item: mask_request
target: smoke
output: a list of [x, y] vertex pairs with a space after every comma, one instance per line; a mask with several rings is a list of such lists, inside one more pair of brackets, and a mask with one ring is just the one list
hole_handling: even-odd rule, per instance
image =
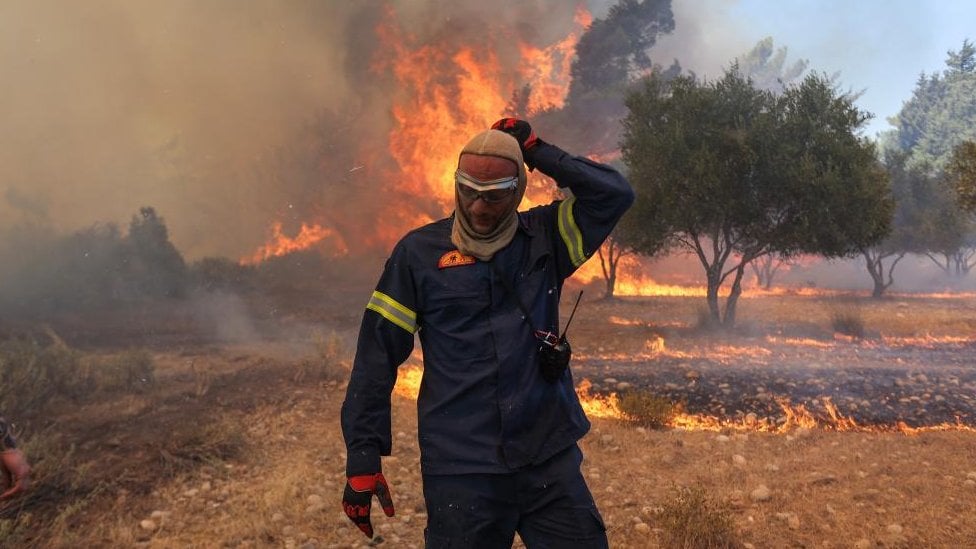
[[[77, 2], [14, 0], [0, 6], [0, 65], [5, 85], [0, 91], [6, 117], [0, 129], [0, 232], [23, 224], [47, 225], [62, 233], [101, 223], [122, 223], [142, 206], [152, 206], [166, 216], [175, 245], [190, 259], [211, 255], [242, 256], [264, 241], [271, 220], [321, 214], [347, 206], [351, 196], [382, 191], [377, 181], [363, 181], [384, 158], [392, 122], [389, 109], [397, 92], [388, 72], [375, 70], [386, 54], [376, 35], [377, 24], [392, 16], [401, 31], [417, 44], [447, 37], [458, 43], [488, 41], [499, 45], [504, 64], [517, 55], [516, 39], [543, 44], [562, 36], [572, 23], [573, 5], [558, 1], [489, 3], [477, 1], [366, 1], [362, 2], [189, 0], [147, 3], [112, 0]], [[366, 197], [353, 206], [374, 208], [366, 216], [376, 215], [375, 197]], [[318, 166], [293, 166], [296, 159], [312, 162], [318, 153]], [[309, 132], [319, 132], [321, 139], [309, 145]]]

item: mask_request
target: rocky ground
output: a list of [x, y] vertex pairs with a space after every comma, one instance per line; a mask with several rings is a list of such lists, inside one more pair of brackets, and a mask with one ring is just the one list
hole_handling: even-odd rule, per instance
[[[414, 401], [394, 396], [394, 455], [383, 461], [398, 511], [393, 519], [374, 514], [378, 537], [368, 541], [339, 510], [345, 455], [337, 419], [357, 316], [344, 312], [351, 320], [336, 324], [298, 317], [301, 330], [278, 329], [298, 338], [242, 344], [202, 344], [192, 338], [176, 338], [180, 346], [153, 346], [158, 386], [151, 392], [66, 404], [52, 421], [24, 438], [35, 465], [35, 490], [29, 497], [0, 509], [0, 546], [8, 539], [23, 547], [286, 547], [290, 548], [421, 547], [425, 515], [419, 475]], [[612, 547], [669, 547], [667, 513], [681, 487], [696, 487], [729, 514], [740, 547], [974, 547], [976, 541], [976, 435], [970, 430], [929, 431], [910, 436], [899, 432], [837, 432], [830, 429], [796, 427], [780, 433], [733, 430], [648, 430], [623, 420], [594, 418], [592, 432], [581, 442], [586, 458], [583, 469], [606, 522]], [[600, 394], [639, 388], [684, 403], [689, 412], [734, 419], [752, 413], [775, 424], [781, 421], [780, 397], [823, 417], [828, 399], [860, 423], [890, 428], [900, 420], [914, 426], [960, 422], [973, 427], [975, 302], [911, 302], [911, 318], [897, 322], [905, 307], [889, 302], [864, 305], [864, 322], [877, 333], [858, 341], [833, 335], [827, 313], [806, 314], [802, 323], [791, 319], [796, 310], [819, 311], [817, 301], [753, 302], [743, 309], [764, 321], [732, 334], [718, 335], [693, 328], [695, 302], [652, 298], [611, 303], [585, 302], [572, 333], [575, 377], [590, 379]], [[324, 352], [322, 343], [328, 336], [345, 343], [344, 352]], [[327, 353], [334, 366], [322, 366]]]

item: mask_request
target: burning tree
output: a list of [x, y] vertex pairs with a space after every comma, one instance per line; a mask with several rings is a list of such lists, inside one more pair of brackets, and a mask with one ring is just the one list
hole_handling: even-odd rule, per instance
[[[839, 94], [829, 78], [819, 75], [807, 76], [800, 84], [787, 87], [781, 95], [755, 88], [734, 66], [715, 82], [700, 82], [684, 75], [668, 82], [656, 76], [647, 77], [642, 87], [628, 96], [629, 115], [624, 122], [623, 154], [638, 196], [632, 212], [621, 226], [620, 236], [644, 253], [681, 249], [697, 255], [706, 274], [708, 311], [711, 321], [728, 328], [734, 326], [737, 302], [745, 269], [752, 261], [769, 254], [788, 256], [804, 253], [835, 257], [850, 256], [882, 239], [889, 231], [892, 206], [885, 174], [877, 162], [873, 144], [855, 133], [870, 116], [855, 107], [850, 96]], [[719, 306], [719, 289], [732, 276], [724, 313]]]

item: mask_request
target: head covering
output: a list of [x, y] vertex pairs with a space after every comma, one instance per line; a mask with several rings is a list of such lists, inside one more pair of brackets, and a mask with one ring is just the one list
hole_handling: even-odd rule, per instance
[[500, 157], [514, 162], [518, 170], [518, 184], [515, 192], [516, 198], [512, 203], [509, 210], [503, 214], [498, 225], [490, 234], [479, 234], [474, 230], [461, 207], [459, 198], [455, 189], [456, 208], [452, 230], [452, 241], [462, 253], [473, 256], [484, 261], [490, 260], [497, 251], [507, 246], [514, 236], [517, 226], [517, 209], [524, 195], [526, 187], [526, 171], [520, 147], [516, 139], [507, 133], [496, 130], [488, 130], [473, 137], [459, 154], [471, 154]]

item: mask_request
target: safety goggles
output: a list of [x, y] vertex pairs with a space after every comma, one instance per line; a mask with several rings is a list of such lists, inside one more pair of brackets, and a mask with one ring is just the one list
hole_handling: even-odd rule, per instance
[[483, 181], [475, 178], [458, 169], [455, 173], [455, 180], [459, 195], [466, 200], [473, 201], [479, 198], [488, 204], [495, 204], [503, 202], [515, 194], [518, 183], [518, 177], [514, 176], [487, 181]]

